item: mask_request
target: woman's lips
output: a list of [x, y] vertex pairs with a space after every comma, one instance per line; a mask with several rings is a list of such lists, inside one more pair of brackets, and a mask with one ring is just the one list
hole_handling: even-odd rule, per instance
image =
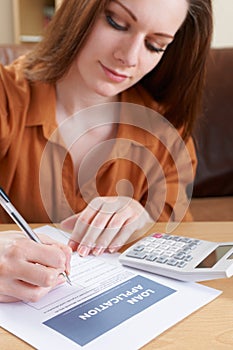
[[128, 78], [128, 76], [126, 75], [120, 74], [115, 71], [110, 69], [106, 67], [102, 64], [100, 63], [103, 70], [106, 76], [111, 80], [115, 82], [121, 83], [122, 82]]

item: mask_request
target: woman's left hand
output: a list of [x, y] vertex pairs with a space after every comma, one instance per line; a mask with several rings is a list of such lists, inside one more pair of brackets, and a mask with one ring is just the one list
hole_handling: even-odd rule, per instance
[[[63, 229], [72, 231], [71, 237], [69, 241], [69, 245], [73, 250], [78, 252], [82, 256], [86, 256], [90, 253], [97, 255], [103, 254], [106, 250], [111, 253], [118, 251], [124, 244], [137, 238], [148, 230], [150, 226], [154, 223], [149, 214], [139, 202], [129, 197], [120, 196], [116, 197], [97, 197], [91, 201], [87, 207], [80, 213], [72, 216], [64, 220], [60, 225]], [[143, 229], [143, 232], [139, 231]]]

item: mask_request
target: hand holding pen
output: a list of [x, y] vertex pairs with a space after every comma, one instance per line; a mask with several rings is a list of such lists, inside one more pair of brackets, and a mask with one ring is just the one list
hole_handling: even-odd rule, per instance
[[[7, 212], [17, 224], [30, 239], [22, 239], [22, 235], [16, 232], [0, 232], [0, 263], [1, 267], [0, 276], [0, 301], [11, 301], [12, 298], [23, 300], [37, 300], [57, 284], [62, 282], [66, 278], [67, 282], [70, 282], [69, 278], [65, 271], [69, 268], [69, 264], [71, 253], [70, 248], [62, 244], [60, 244], [48, 238], [43, 239], [43, 245], [39, 238], [13, 206], [2, 189], [0, 189], [0, 203]], [[4, 296], [9, 296], [9, 298], [4, 298]]]

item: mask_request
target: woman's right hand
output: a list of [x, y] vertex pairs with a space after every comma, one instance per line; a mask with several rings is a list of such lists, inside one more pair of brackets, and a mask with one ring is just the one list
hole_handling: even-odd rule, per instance
[[21, 233], [13, 231], [8, 231], [0, 233], [0, 302], [11, 302], [20, 300], [33, 302], [37, 301], [54, 287], [59, 284], [66, 281], [61, 273], [65, 271], [69, 273], [70, 267], [71, 250], [69, 247], [54, 241], [45, 235], [39, 237], [44, 244], [39, 244], [27, 238]]

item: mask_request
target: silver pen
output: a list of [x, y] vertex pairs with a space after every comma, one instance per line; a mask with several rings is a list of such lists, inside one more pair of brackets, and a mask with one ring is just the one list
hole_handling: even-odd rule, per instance
[[[3, 190], [4, 189], [0, 188], [0, 204], [9, 215], [19, 227], [30, 239], [38, 243], [43, 244], [39, 238], [31, 228], [29, 225], [16, 209], [12, 204], [10, 200]], [[72, 285], [71, 281], [69, 277], [65, 271], [61, 273], [61, 274], [65, 277], [67, 282], [71, 285]]]

